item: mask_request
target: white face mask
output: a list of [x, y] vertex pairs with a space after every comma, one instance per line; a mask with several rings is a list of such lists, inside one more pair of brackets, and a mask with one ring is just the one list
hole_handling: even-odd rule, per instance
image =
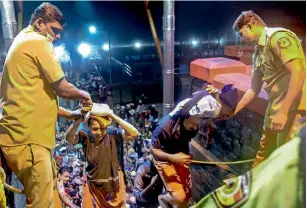
[[222, 105], [216, 99], [209, 95], [208, 95], [204, 97], [194, 106], [192, 108], [189, 112], [190, 115], [195, 115], [200, 117], [213, 118], [217, 118], [221, 111]]
[[46, 31], [46, 36], [49, 41], [52, 42], [54, 41], [53, 37], [47, 32]]
[[[201, 117], [212, 118], [216, 118], [220, 114], [222, 107], [221, 103], [219, 102], [214, 98], [210, 95], [208, 95], [204, 97], [194, 106], [193, 106], [189, 112], [190, 115], [193, 115]], [[190, 99], [191, 98], [187, 98], [179, 103], [178, 104], [176, 107], [169, 115], [172, 116], [177, 112], [182, 109], [186, 102], [187, 103]]]

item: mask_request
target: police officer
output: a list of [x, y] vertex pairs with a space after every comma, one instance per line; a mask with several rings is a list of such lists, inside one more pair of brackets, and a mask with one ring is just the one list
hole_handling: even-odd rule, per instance
[[260, 144], [260, 148], [256, 156], [253, 166], [254, 167], [268, 157], [275, 149], [286, 141], [296, 121], [306, 109], [304, 93], [302, 91], [305, 81], [305, 60], [303, 50], [298, 38], [292, 31], [282, 28], [269, 28], [259, 16], [252, 11], [244, 11], [236, 20], [233, 26], [234, 31], [238, 33], [243, 44], [255, 46], [255, 50], [253, 56], [253, 68], [251, 88], [246, 92], [238, 104], [236, 108], [235, 114], [248, 105], [260, 92], [264, 81], [266, 84], [265, 89], [269, 96], [269, 101], [264, 120], [264, 129]]

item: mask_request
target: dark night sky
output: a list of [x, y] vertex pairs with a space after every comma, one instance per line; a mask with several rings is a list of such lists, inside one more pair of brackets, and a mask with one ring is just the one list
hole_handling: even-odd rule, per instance
[[[111, 45], [118, 44], [133, 44], [137, 41], [149, 43], [154, 43], [150, 28], [148, 19], [144, 5], [144, 1], [76, 1], [68, 1], [64, 2], [56, 1], [51, 2], [62, 10], [66, 17], [67, 21], [63, 40], [57, 43], [61, 44], [64, 41], [66, 49], [70, 52], [71, 58], [76, 66], [80, 64], [81, 57], [77, 50], [78, 45], [83, 41], [98, 46], [108, 42], [108, 38], [107, 33], [101, 30], [108, 30], [111, 34]], [[232, 29], [232, 24], [240, 13], [245, 10], [253, 10], [264, 19], [268, 26], [275, 27], [284, 27], [293, 31], [299, 36], [306, 36], [306, 1], [288, 2], [241, 1], [236, 2], [232, 1], [217, 2], [209, 1], [175, 1], [175, 41], [190, 41], [194, 38], [198, 38], [206, 41], [209, 33], [212, 38], [218, 38], [218, 33], [222, 36], [227, 32], [227, 39], [234, 40], [235, 35]], [[150, 1], [149, 5], [153, 18], [160, 41], [163, 41], [162, 21], [163, 11], [163, 1]], [[25, 28], [28, 24], [32, 13], [37, 6], [44, 1], [24, 1], [23, 25]], [[90, 35], [88, 29], [90, 25], [95, 25], [100, 32], [94, 35]]]
[[[260, 1], [250, 2], [236, 2], [228, 1], [224, 2], [194, 1], [175, 1], [175, 21], [176, 25], [175, 36], [175, 40], [182, 40], [186, 41], [192, 38], [207, 37], [208, 33], [214, 35], [227, 32], [233, 34], [231, 27], [234, 21], [241, 11], [246, 10], [253, 10], [262, 17], [268, 26], [276, 26], [288, 28], [300, 36], [305, 36], [306, 26], [306, 1], [290, 2], [264, 2]], [[60, 8], [66, 16], [68, 24], [66, 30], [65, 40], [69, 38], [73, 41], [77, 42], [83, 40], [88, 36], [88, 26], [92, 24], [102, 30], [109, 30], [111, 33], [111, 42], [117, 44], [121, 43], [126, 44], [132, 43], [136, 41], [147, 42], [153, 42], [148, 20], [143, 1], [126, 2], [120, 1], [108, 1], [88, 2], [82, 1], [72, 2], [74, 1], [62, 2], [55, 1], [51, 3]], [[162, 40], [162, 26], [163, 2], [155, 1], [150, 1], [149, 4], [160, 40]], [[40, 1], [33, 1], [35, 2], [24, 1], [24, 26], [26, 26], [34, 9], [42, 2]], [[90, 37], [93, 39], [99, 39], [99, 37]]]

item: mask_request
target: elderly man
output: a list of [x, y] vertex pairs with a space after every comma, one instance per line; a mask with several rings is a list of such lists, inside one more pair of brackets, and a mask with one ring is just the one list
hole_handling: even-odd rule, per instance
[[293, 32], [283, 28], [269, 28], [259, 16], [252, 11], [244, 11], [237, 19], [232, 27], [239, 35], [242, 42], [255, 47], [253, 58], [253, 71], [251, 87], [244, 95], [236, 107], [235, 114], [244, 108], [257, 97], [262, 87], [264, 81], [266, 84], [265, 89], [269, 96], [269, 101], [264, 120], [263, 133], [260, 144], [260, 148], [256, 156], [253, 166], [253, 168], [264, 160], [279, 146], [285, 143], [298, 118], [306, 114], [305, 93], [305, 88], [304, 84], [306, 73], [305, 59], [302, 47], [298, 38]]
[[[228, 85], [223, 88], [220, 94], [213, 88], [209, 87], [205, 90], [203, 89], [197, 92], [191, 99], [187, 99], [179, 103], [175, 109], [168, 115], [164, 116], [156, 128], [153, 133], [151, 147], [151, 152], [154, 157], [154, 163], [160, 175], [169, 194], [170, 203], [175, 207], [187, 207], [187, 202], [189, 198], [190, 190], [190, 174], [188, 165], [191, 158], [189, 155], [189, 143], [196, 135], [202, 118], [230, 117], [233, 113], [234, 109], [236, 105], [237, 95], [236, 89], [232, 89], [232, 86]], [[213, 92], [214, 97], [207, 92]]]
[[[104, 104], [95, 104], [94, 102], [93, 108], [89, 113], [85, 121], [87, 123], [88, 127], [77, 132], [79, 126], [82, 121], [82, 118], [75, 120], [68, 130], [66, 136], [67, 141], [72, 144], [82, 143], [83, 147], [83, 150], [86, 156], [86, 160], [88, 164], [86, 171], [89, 185], [89, 189], [94, 199], [94, 203], [97, 207], [110, 208], [117, 207], [115, 208], [125, 207], [125, 198], [126, 200], [125, 187], [123, 173], [120, 167], [117, 150], [116, 140], [123, 140], [127, 141], [132, 140], [139, 135], [138, 131], [130, 124], [112, 113], [108, 105]], [[118, 128], [110, 127], [113, 118], [122, 128]]]
[[52, 42], [60, 38], [65, 22], [65, 17], [59, 9], [50, 3], [44, 3], [35, 9], [30, 20], [30, 25], [19, 33], [15, 38], [9, 50], [5, 61], [1, 83], [1, 92], [0, 98], [3, 109], [0, 121], [0, 145], [1, 151], [9, 168], [14, 172], [23, 185], [27, 201], [27, 207], [39, 208], [46, 207], [53, 207], [53, 181], [54, 177], [52, 169], [52, 162], [51, 149], [55, 148], [56, 144], [55, 136], [56, 132], [56, 124], [57, 116], [72, 117], [72, 113], [58, 106], [58, 101], [57, 96], [68, 99], [77, 100], [90, 105], [92, 103], [90, 95], [87, 92], [80, 90], [66, 81], [64, 73], [59, 62], [55, 56]]

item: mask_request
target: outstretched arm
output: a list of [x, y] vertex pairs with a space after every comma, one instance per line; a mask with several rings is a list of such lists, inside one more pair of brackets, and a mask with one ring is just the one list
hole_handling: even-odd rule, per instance
[[112, 113], [108, 115], [114, 120], [125, 130], [125, 134], [123, 135], [123, 139], [126, 141], [134, 140], [140, 133], [138, 131], [134, 126], [129, 123], [125, 121], [119, 117]]
[[257, 97], [261, 90], [263, 84], [262, 77], [263, 75], [259, 72], [253, 74], [252, 79], [251, 88], [247, 90], [237, 105], [235, 110], [234, 115], [235, 115], [243, 109], [249, 104]]
[[82, 121], [82, 118], [77, 118], [79, 119], [75, 120], [73, 124], [71, 124], [71, 125], [68, 129], [65, 134], [65, 137], [68, 143], [72, 144], [76, 144], [78, 143], [80, 138], [79, 139], [79, 134], [77, 134], [77, 131], [79, 126]]
[[78, 110], [72, 111], [68, 110], [62, 107], [59, 107], [58, 116], [62, 117], [68, 120], [72, 120], [77, 119], [77, 118], [82, 116], [81, 111], [82, 110]]

